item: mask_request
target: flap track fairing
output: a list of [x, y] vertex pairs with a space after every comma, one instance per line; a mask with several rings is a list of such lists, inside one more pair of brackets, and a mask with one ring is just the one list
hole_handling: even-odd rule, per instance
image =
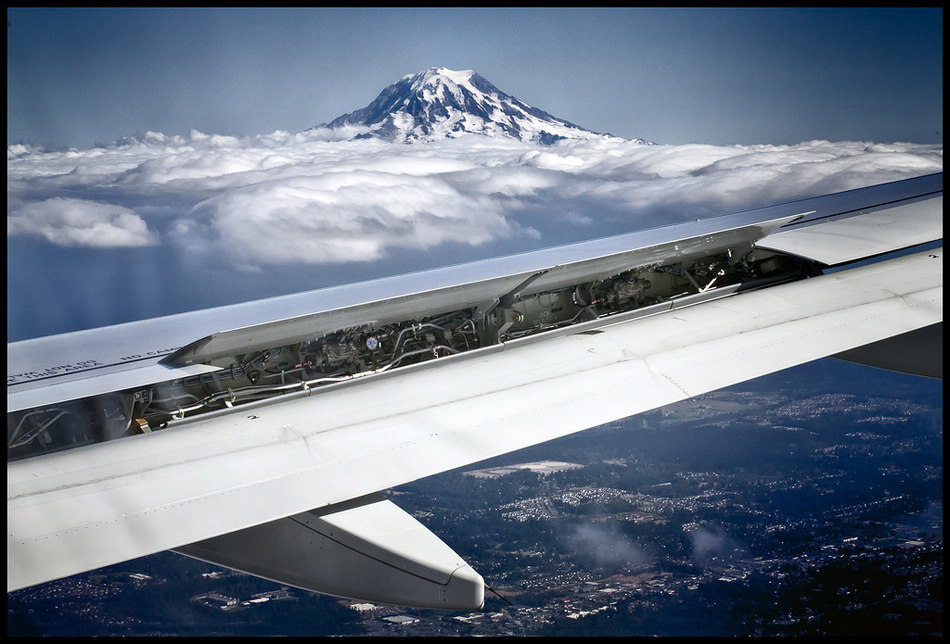
[[354, 500], [299, 514], [177, 548], [178, 553], [300, 588], [341, 597], [421, 608], [452, 610], [480, 610], [484, 602], [484, 580], [460, 556], [414, 518], [380, 495], [372, 494]]

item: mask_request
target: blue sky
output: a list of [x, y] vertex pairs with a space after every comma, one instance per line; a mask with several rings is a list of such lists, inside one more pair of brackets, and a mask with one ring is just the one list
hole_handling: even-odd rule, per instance
[[191, 129], [240, 136], [302, 130], [368, 104], [380, 90], [402, 76], [433, 66], [475, 70], [506, 93], [591, 130], [671, 144], [792, 144], [811, 139], [930, 143], [942, 142], [942, 9], [700, 8], [504, 9], [482, 8], [138, 9], [8, 8], [8, 142], [85, 147], [148, 131], [186, 135]]

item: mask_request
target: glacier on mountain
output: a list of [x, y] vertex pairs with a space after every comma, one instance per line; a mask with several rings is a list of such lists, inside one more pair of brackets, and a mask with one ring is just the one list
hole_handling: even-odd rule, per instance
[[[356, 127], [361, 131], [352, 138], [380, 138], [391, 142], [409, 143], [459, 137], [470, 134], [512, 138], [522, 141], [548, 145], [564, 139], [619, 139], [610, 135], [590, 131], [531, 106], [501, 91], [473, 70], [458, 71], [440, 67], [432, 67], [421, 72], [407, 75], [383, 90], [371, 104], [313, 128], [339, 129]], [[647, 143], [640, 138], [634, 142]]]

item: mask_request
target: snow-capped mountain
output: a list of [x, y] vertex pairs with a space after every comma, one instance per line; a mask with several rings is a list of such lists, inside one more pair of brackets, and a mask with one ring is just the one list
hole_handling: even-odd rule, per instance
[[587, 139], [611, 136], [590, 131], [531, 106], [501, 91], [473, 70], [456, 71], [441, 67], [433, 67], [418, 73], [407, 75], [385, 89], [366, 107], [343, 115], [326, 124], [316, 127], [337, 128], [348, 126], [368, 127], [370, 131], [359, 134], [355, 138], [377, 137], [396, 142], [406, 143], [456, 137], [465, 134], [478, 134], [496, 137], [510, 137], [525, 141], [550, 144], [562, 139]]

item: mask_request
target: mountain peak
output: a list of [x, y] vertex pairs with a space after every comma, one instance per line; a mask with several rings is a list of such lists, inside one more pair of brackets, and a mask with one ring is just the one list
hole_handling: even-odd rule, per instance
[[436, 82], [440, 82], [443, 78], [457, 84], [463, 84], [468, 82], [471, 77], [476, 73], [472, 70], [462, 70], [458, 71], [449, 69], [444, 67], [432, 67], [414, 74], [409, 74], [403, 77], [403, 79], [408, 79], [414, 84], [421, 82], [423, 84]]
[[589, 139], [610, 136], [590, 131], [528, 105], [501, 91], [473, 70], [453, 70], [443, 67], [431, 67], [414, 74], [408, 74], [382, 91], [374, 101], [364, 108], [343, 115], [320, 127], [363, 126], [369, 130], [355, 138], [376, 137], [391, 141], [408, 143], [456, 137], [469, 134], [514, 138], [523, 141], [550, 144], [562, 139]]

